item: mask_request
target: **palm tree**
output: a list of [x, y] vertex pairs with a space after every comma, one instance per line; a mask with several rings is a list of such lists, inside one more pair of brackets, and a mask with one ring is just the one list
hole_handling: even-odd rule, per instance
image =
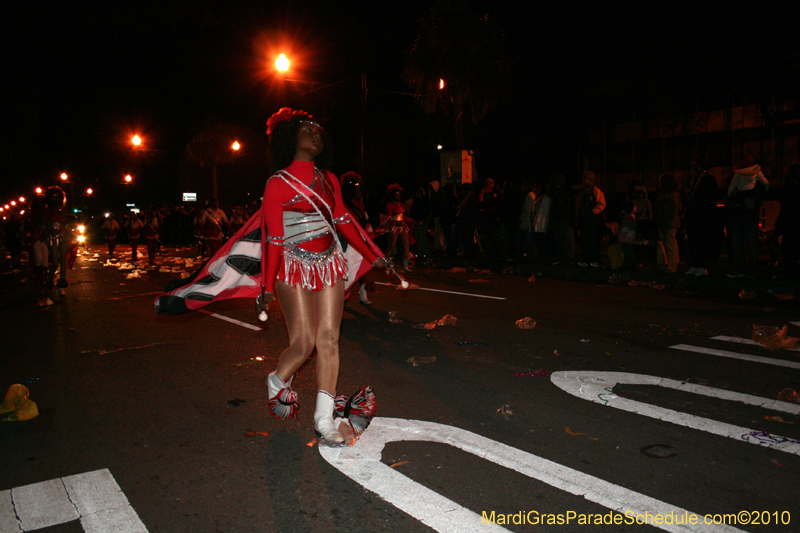
[[464, 118], [468, 114], [473, 125], [478, 123], [498, 101], [506, 85], [507, 75], [509, 71], [503, 31], [496, 26], [488, 14], [474, 11], [462, 2], [450, 0], [440, 0], [423, 17], [418, 24], [418, 31], [411, 50], [406, 57], [404, 76], [406, 83], [418, 94], [421, 102], [430, 114], [438, 109], [454, 117], [454, 127], [459, 150], [464, 148]]
[[221, 164], [232, 163], [238, 154], [231, 146], [234, 141], [241, 138], [241, 129], [229, 124], [217, 123], [210, 123], [198, 132], [189, 143], [187, 151], [190, 159], [200, 164], [201, 168], [210, 165], [212, 169], [212, 189], [214, 197], [218, 197], [217, 172], [217, 166]]

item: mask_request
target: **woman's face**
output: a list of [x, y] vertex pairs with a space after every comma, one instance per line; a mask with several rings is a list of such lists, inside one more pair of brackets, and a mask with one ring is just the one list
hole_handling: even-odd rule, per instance
[[297, 144], [296, 153], [294, 159], [298, 161], [313, 161], [322, 151], [324, 147], [321, 130], [318, 125], [310, 123], [302, 123], [297, 136]]

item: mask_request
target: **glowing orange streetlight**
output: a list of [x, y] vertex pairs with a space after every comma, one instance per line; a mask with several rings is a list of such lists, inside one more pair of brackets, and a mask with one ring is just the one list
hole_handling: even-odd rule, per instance
[[20, 203], [24, 203], [25, 202], [25, 198], [24, 197], [20, 197], [19, 200]]
[[234, 141], [232, 145], [232, 149], [235, 151], [237, 151], [239, 150], [241, 146], [239, 142], [238, 141]]
[[137, 134], [132, 137], [131, 141], [133, 145], [137, 146], [137, 147], [141, 145], [142, 141], [141, 137]]
[[13, 206], [16, 206], [16, 201], [13, 201], [13, 200], [9, 203]]
[[94, 191], [93, 190], [92, 188], [87, 188], [86, 192], [88, 195], [92, 195]]
[[289, 61], [285, 55], [282, 52], [276, 60], [275, 64], [277, 71], [284, 72], [288, 71], [289, 65], [290, 65]]
[[444, 89], [445, 85], [445, 83], [443, 79], [440, 79], [439, 82], [439, 88], [440, 90]]
[[41, 187], [37, 187], [35, 190], [35, 193], [38, 194], [42, 194], [42, 192], [43, 192]]
[[60, 177], [62, 181], [66, 181], [68, 179], [68, 175], [67, 174], [62, 172], [60, 176]]
[[129, 174], [125, 176], [124, 179], [126, 183], [131, 183], [133, 178], [131, 178], [133, 177]]

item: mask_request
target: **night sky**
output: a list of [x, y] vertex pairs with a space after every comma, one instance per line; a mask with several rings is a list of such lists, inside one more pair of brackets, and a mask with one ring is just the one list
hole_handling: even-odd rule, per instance
[[[231, 201], [239, 201], [245, 191], [258, 195], [267, 176], [262, 176], [265, 120], [282, 105], [301, 106], [325, 121], [336, 149], [336, 173], [360, 168], [359, 86], [361, 73], [367, 73], [368, 93], [365, 177], [377, 185], [396, 181], [410, 187], [428, 181], [437, 170], [436, 142], [453, 147], [452, 122], [446, 117], [428, 114], [410, 97], [402, 79], [403, 57], [411, 48], [418, 20], [432, 2], [298, 2], [181, 0], [160, 2], [4, 2], [2, 6], [3, 120], [0, 171], [0, 196], [28, 195], [34, 185], [51, 185], [64, 170], [79, 184], [90, 184], [112, 196], [123, 194], [119, 177], [126, 171], [140, 171], [139, 200], [170, 201], [187, 142], [209, 120], [231, 123], [250, 133], [249, 149], [236, 169], [220, 169]], [[785, 94], [797, 94], [798, 2], [771, 2], [739, 8], [721, 3], [638, 2], [597, 5], [531, 2], [521, 9], [504, 2], [474, 2], [505, 34], [511, 74], [501, 101], [477, 126], [469, 128], [467, 147], [476, 150], [479, 177], [529, 177], [539, 171], [574, 172], [567, 145], [598, 116], [623, 117], [634, 103], [644, 110], [651, 99], [667, 96], [711, 106], [730, 101], [728, 88], [735, 84], [746, 95], [777, 86]], [[296, 69], [289, 78], [340, 84], [301, 96], [313, 85], [278, 80], [271, 68], [278, 52], [288, 53]], [[151, 152], [134, 153], [128, 144], [131, 133], [144, 134]]]

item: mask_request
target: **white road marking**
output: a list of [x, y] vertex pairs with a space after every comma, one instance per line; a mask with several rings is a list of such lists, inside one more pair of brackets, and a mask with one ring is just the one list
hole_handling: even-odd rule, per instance
[[562, 371], [551, 374], [551, 381], [560, 388], [577, 397], [619, 409], [745, 442], [765, 446], [791, 454], [800, 455], [800, 443], [775, 435], [755, 435], [763, 432], [679, 412], [645, 403], [619, 397], [611, 391], [616, 384], [658, 386], [726, 400], [734, 401], [800, 416], [800, 405], [739, 393], [653, 376], [627, 373], [592, 371]]
[[673, 349], [706, 354], [737, 359], [797, 369], [800, 369], [800, 362], [796, 362], [745, 354], [740, 353], [714, 349], [682, 344], [670, 346], [669, 348]]
[[[482, 516], [419, 484], [381, 462], [381, 452], [386, 443], [406, 440], [435, 442], [449, 445], [530, 477], [623, 514], [630, 512], [636, 515], [673, 513], [680, 516], [687, 511], [644, 495], [462, 429], [431, 422], [389, 418], [375, 418], [369, 428], [353, 447], [341, 448], [318, 447], [322, 457], [341, 472], [403, 511], [440, 533], [462, 533], [466, 531], [503, 532], [507, 530], [498, 525], [483, 522]], [[669, 532], [681, 532], [742, 531], [731, 527], [705, 525], [691, 526], [662, 524], [654, 526]]]
[[[711, 337], [711, 340], [717, 340], [736, 343], [748, 345], [751, 345], [764, 347], [764, 345], [754, 341], [750, 339], [738, 337], [724, 336], [717, 336]], [[800, 349], [786, 349], [787, 351], [791, 351], [800, 352]]]
[[83, 530], [87, 533], [147, 533], [147, 529], [141, 521], [109, 471], [103, 469], [96, 471], [47, 481], [15, 488], [0, 492], [0, 531], [17, 533], [28, 532], [80, 519]]
[[[506, 300], [506, 297], [499, 297], [484, 295], [454, 291], [441, 290], [429, 288], [420, 287], [413, 290], [419, 290], [451, 294], [468, 296], [482, 298], [500, 300]], [[378, 285], [383, 285], [396, 287], [396, 285], [390, 283], [380, 282], [374, 282]]]
[[790, 324], [800, 327], [800, 322], [789, 322]]
[[254, 331], [262, 331], [262, 328], [222, 315], [203, 309], [198, 309], [197, 311], [208, 315], [221, 320], [241, 326]]

